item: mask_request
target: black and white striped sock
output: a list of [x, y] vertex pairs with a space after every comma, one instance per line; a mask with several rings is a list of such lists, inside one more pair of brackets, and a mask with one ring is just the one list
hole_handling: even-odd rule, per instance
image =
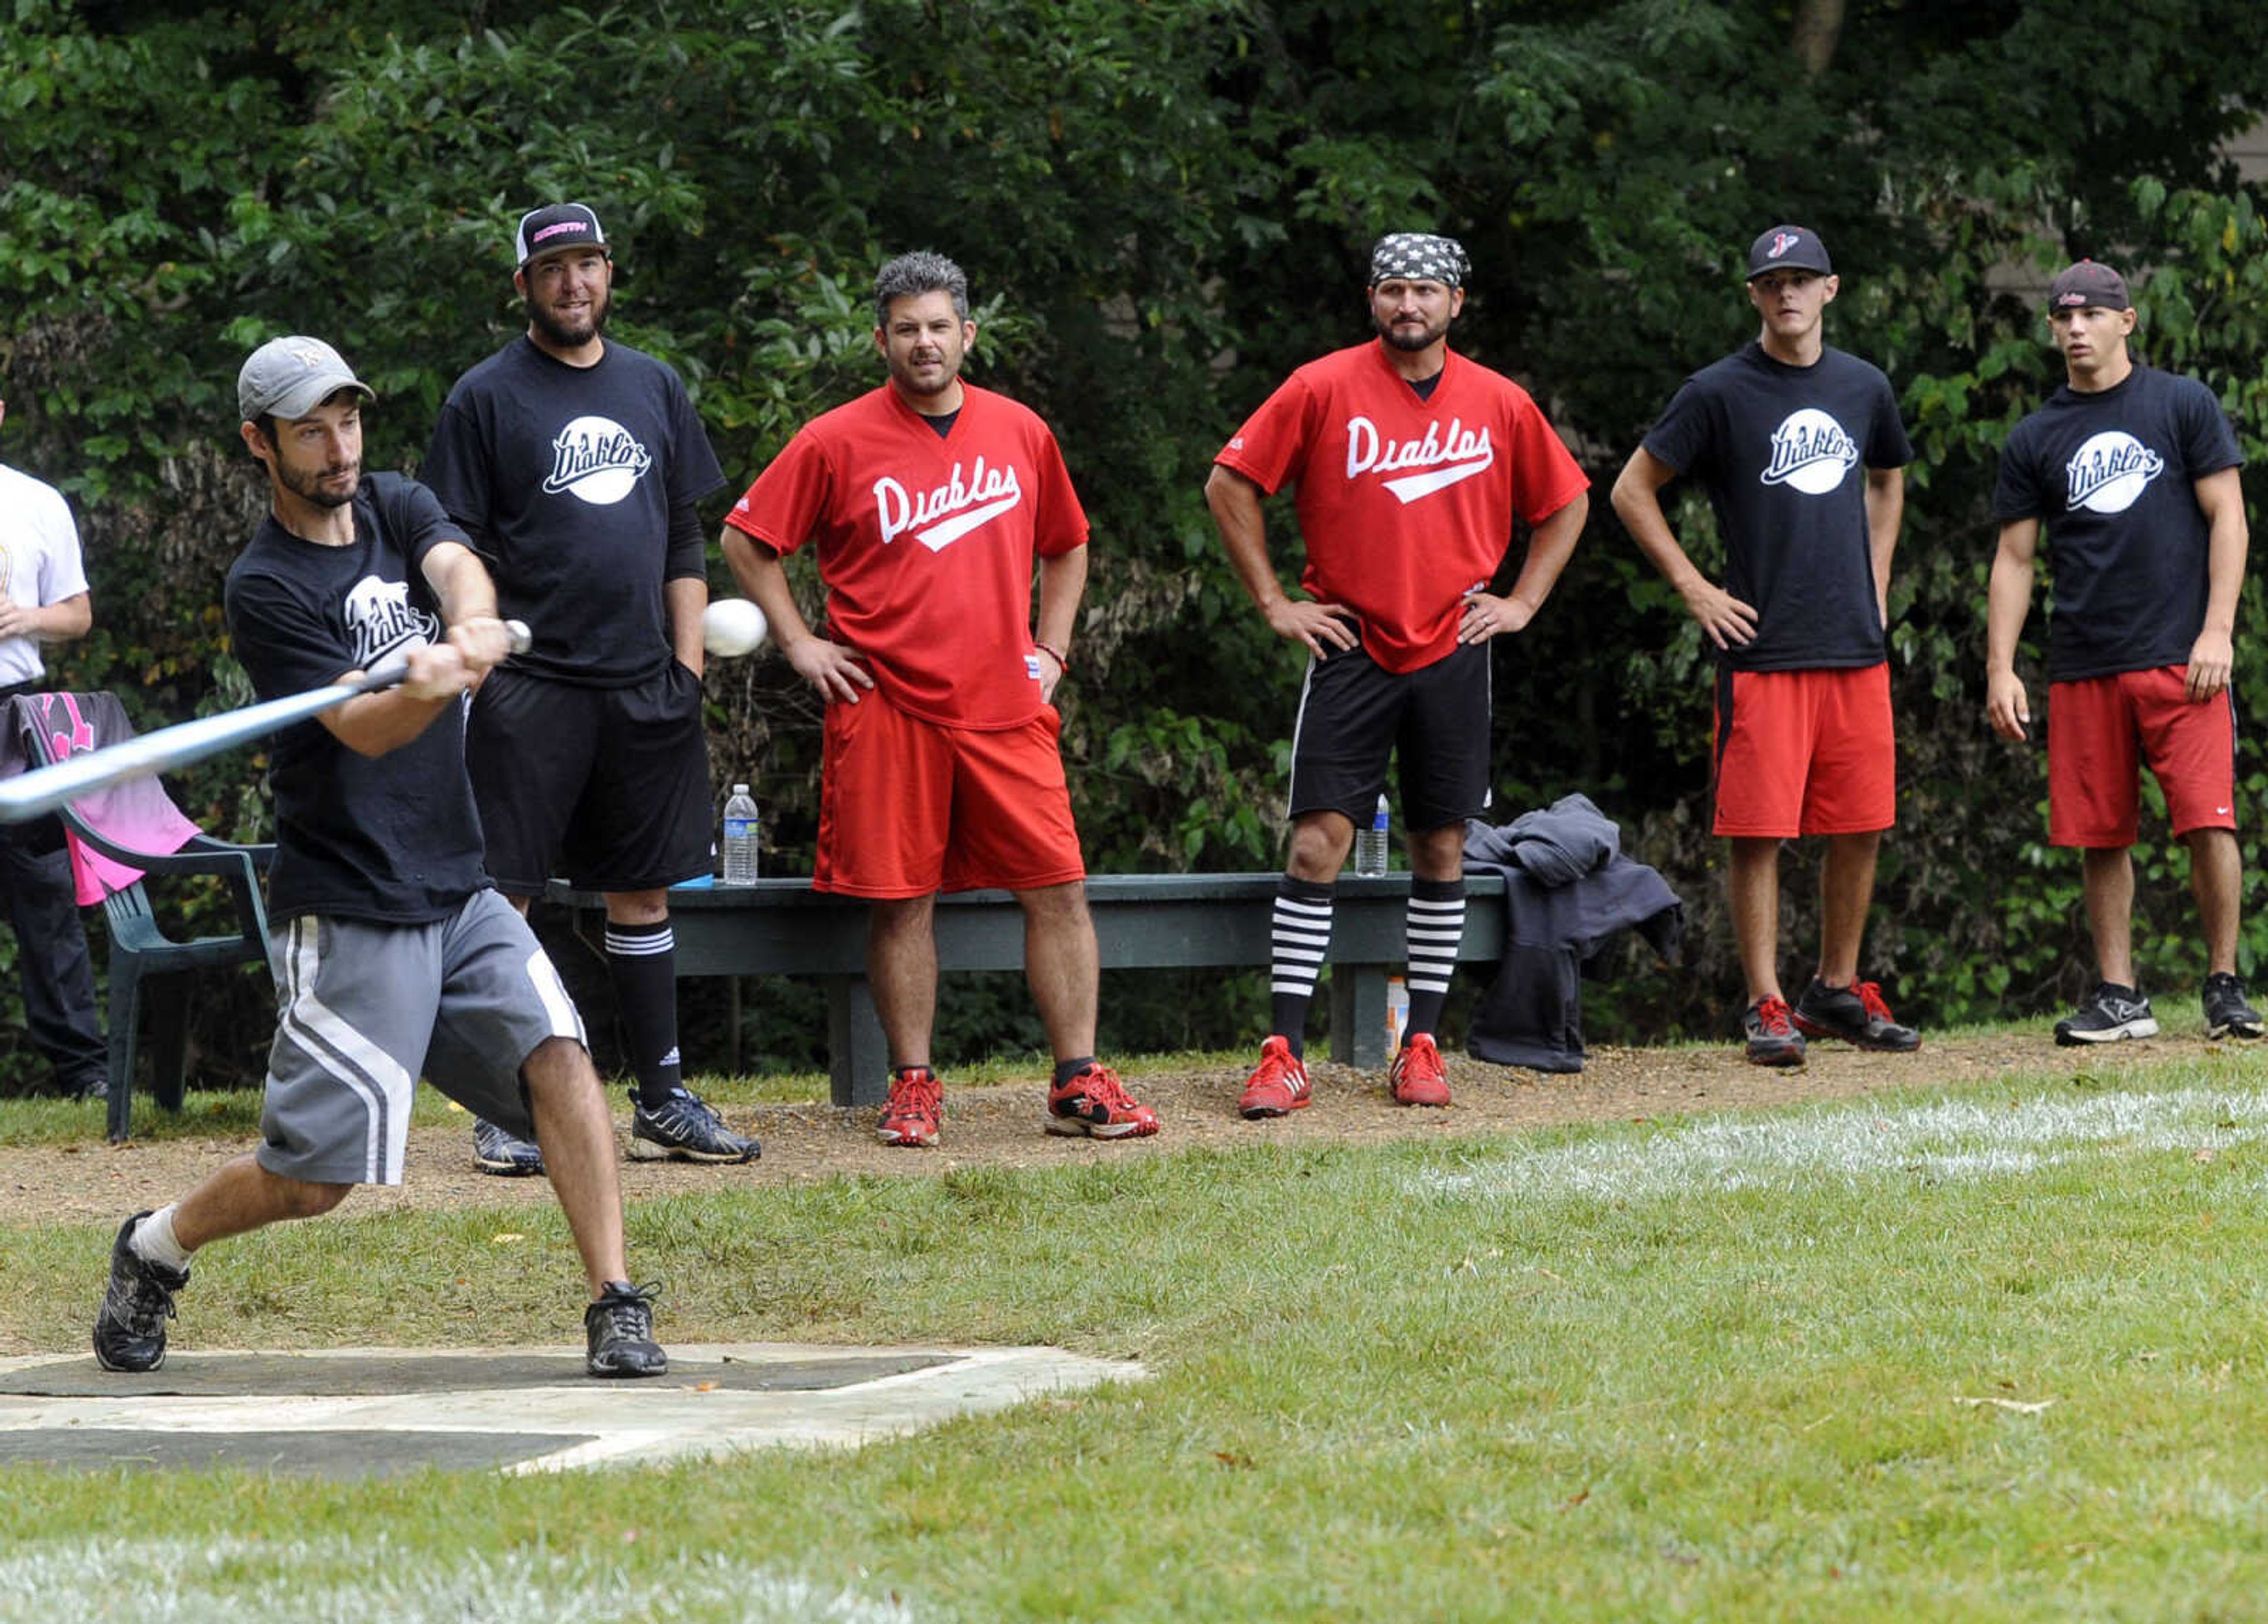
[[1410, 995], [1409, 1032], [1435, 1033], [1446, 1000], [1463, 931], [1467, 887], [1462, 878], [1446, 881], [1413, 878], [1406, 915], [1407, 981]]
[[1274, 1033], [1285, 1038], [1294, 1057], [1303, 1056], [1305, 1018], [1329, 945], [1332, 927], [1334, 888], [1330, 884], [1303, 881], [1285, 874], [1280, 880], [1273, 908], [1271, 965], [1272, 1026]]

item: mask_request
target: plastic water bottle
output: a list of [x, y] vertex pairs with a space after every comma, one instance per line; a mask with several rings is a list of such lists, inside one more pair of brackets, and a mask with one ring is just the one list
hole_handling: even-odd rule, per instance
[[747, 783], [736, 783], [724, 810], [721, 846], [723, 857], [723, 882], [729, 885], [754, 885], [758, 878], [758, 808], [750, 795]]
[[1389, 807], [1387, 797], [1381, 794], [1379, 797], [1373, 822], [1367, 829], [1359, 830], [1356, 836], [1354, 856], [1354, 872], [1360, 877], [1381, 877], [1388, 871]]
[[1409, 1023], [1410, 997], [1405, 979], [1400, 976], [1389, 976], [1387, 981], [1387, 1052], [1390, 1055], [1399, 1051]]

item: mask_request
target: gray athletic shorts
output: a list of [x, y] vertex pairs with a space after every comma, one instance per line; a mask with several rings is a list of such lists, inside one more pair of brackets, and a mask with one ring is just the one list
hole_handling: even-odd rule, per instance
[[420, 1074], [468, 1110], [526, 1138], [534, 1132], [519, 1069], [536, 1047], [555, 1036], [585, 1042], [579, 1015], [543, 950], [512, 906], [492, 889], [472, 895], [453, 917], [428, 924], [392, 925], [314, 915], [294, 917], [272, 948], [280, 1013], [269, 1058], [258, 1163], [277, 1175], [320, 1183], [400, 1184], [414, 1087]]

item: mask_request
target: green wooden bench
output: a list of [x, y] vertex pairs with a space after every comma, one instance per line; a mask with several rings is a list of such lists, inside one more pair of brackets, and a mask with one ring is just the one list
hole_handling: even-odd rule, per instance
[[[806, 878], [777, 878], [734, 887], [698, 883], [673, 889], [670, 899], [679, 976], [791, 975], [820, 978], [828, 996], [832, 1099], [837, 1106], [880, 1105], [887, 1090], [888, 1054], [865, 979], [866, 907], [862, 900], [814, 892]], [[1086, 883], [1103, 969], [1266, 966], [1270, 963], [1271, 907], [1278, 877], [1273, 874], [1091, 875]], [[1330, 963], [1332, 1058], [1373, 1069], [1385, 1064], [1387, 976], [1403, 964], [1409, 874], [1398, 871], [1377, 878], [1343, 877], [1337, 885]], [[939, 961], [941, 971], [1021, 970], [1024, 949], [1022, 908], [1005, 890], [941, 894], [934, 909]], [[1486, 904], [1469, 909], [1460, 959], [1493, 963], [1504, 952], [1503, 909]], [[585, 936], [598, 926], [603, 899], [554, 881], [549, 899], [573, 910]], [[1475, 900], [1502, 897], [1501, 878], [1476, 876], [1467, 881]]]

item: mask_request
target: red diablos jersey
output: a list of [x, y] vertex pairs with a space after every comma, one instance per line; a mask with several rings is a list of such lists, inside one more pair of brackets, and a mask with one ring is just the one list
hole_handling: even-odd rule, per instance
[[979, 730], [1001, 730], [1026, 724], [1042, 709], [1040, 667], [1031, 631], [1034, 557], [1064, 555], [1086, 543], [1089, 527], [1052, 433], [1034, 412], [1006, 397], [964, 384], [964, 404], [943, 438], [887, 384], [807, 423], [740, 497], [725, 521], [784, 555], [814, 540], [832, 635], [860, 655], [893, 704], [934, 724]]
[[1272, 494], [1288, 481], [1297, 485], [1296, 507], [1307, 557], [1301, 584], [1316, 599], [1348, 605], [1361, 616], [1363, 645], [1381, 667], [1397, 672], [1418, 669], [1453, 652], [1464, 594], [1491, 579], [1509, 547], [1513, 516], [1540, 523], [1587, 489], [1589, 481], [1528, 394], [1511, 379], [1449, 351], [1431, 396], [1423, 400], [1393, 366], [1380, 341], [1332, 353], [1297, 370], [1255, 413], [1215, 459]]

